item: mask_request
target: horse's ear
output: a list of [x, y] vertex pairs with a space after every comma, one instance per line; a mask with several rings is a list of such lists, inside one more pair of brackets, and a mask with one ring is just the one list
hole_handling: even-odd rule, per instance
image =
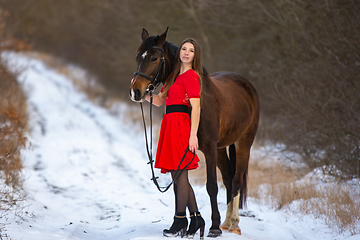
[[147, 30], [143, 28], [143, 30], [141, 36], [142, 41], [143, 41], [149, 37], [149, 34]]
[[162, 45], [161, 46], [165, 43], [167, 35], [167, 34], [169, 27], [167, 27], [167, 28], [163, 34], [159, 37], [158, 44]]

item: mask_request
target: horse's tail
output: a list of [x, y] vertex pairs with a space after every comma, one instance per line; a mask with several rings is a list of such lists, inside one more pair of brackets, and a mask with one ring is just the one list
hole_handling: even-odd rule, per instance
[[[242, 183], [240, 187], [240, 193], [239, 208], [242, 210], [246, 203], [247, 193], [247, 181], [248, 167], [246, 167], [246, 169], [242, 177]], [[232, 179], [235, 175], [236, 167], [236, 151], [235, 144], [231, 144], [229, 147], [229, 155], [232, 173]]]
[[236, 150], [235, 145], [234, 143], [229, 146], [229, 154], [231, 169], [231, 179], [233, 179], [235, 175], [236, 167]]

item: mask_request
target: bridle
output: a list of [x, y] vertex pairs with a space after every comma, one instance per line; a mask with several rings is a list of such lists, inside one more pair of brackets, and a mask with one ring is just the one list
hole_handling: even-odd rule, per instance
[[134, 72], [134, 77], [137, 75], [143, 76], [144, 77], [151, 81], [152, 82], [148, 85], [146, 90], [145, 93], [148, 92], [152, 92], [158, 87], [161, 82], [161, 81], [158, 80], [158, 77], [160, 73], [161, 69], [163, 69], [163, 77], [165, 74], [165, 62], [164, 53], [164, 49], [156, 46], [153, 46], [150, 48], [155, 49], [162, 51], [161, 52], [160, 63], [158, 68], [155, 74], [154, 73], [154, 77], [152, 77], [146, 74], [139, 71]]

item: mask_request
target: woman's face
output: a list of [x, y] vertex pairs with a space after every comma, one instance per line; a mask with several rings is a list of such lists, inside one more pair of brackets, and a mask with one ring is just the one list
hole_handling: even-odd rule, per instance
[[193, 62], [194, 57], [195, 53], [195, 49], [193, 44], [188, 42], [184, 44], [183, 44], [180, 51], [180, 59], [182, 63], [188, 63], [188, 64]]

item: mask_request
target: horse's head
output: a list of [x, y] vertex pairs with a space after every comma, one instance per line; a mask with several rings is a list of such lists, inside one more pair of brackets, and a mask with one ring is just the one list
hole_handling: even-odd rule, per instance
[[165, 54], [164, 43], [166, 42], [166, 38], [168, 29], [161, 35], [153, 36], [149, 36], [148, 32], [144, 28], [141, 35], [142, 41], [141, 45], [138, 47], [137, 52], [136, 58], [137, 64], [137, 70], [134, 74], [134, 77], [131, 82], [130, 89], [130, 97], [132, 101], [138, 102], [143, 101], [144, 97], [147, 92], [155, 90], [155, 89], [160, 83], [164, 81], [165, 75]]

